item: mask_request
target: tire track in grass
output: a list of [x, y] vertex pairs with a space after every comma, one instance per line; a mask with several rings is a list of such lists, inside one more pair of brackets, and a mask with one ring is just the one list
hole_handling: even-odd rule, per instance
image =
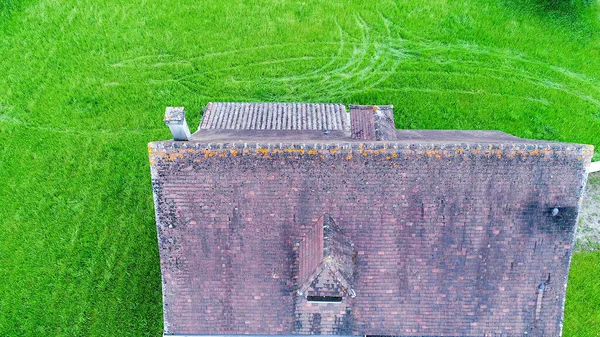
[[[400, 69], [396, 71], [396, 74], [400, 73], [407, 74], [424, 74], [439, 75], [439, 77], [448, 76], [478, 77], [484, 79], [494, 79], [504, 81], [508, 81], [515, 78], [521, 81], [527, 82], [532, 85], [544, 88], [563, 92], [563, 93], [574, 96], [574, 97], [594, 104], [600, 107], [600, 101], [591, 96], [583, 95], [579, 92], [572, 91], [560, 86], [553, 85], [547, 81], [543, 81], [538, 78], [533, 77], [526, 74], [516, 74], [509, 71], [504, 71], [497, 69], [481, 67], [473, 67], [477, 71], [484, 70], [490, 73], [511, 74], [511, 77], [494, 76], [489, 74], [484, 74], [473, 72], [465, 72], [448, 70], [446, 71], [432, 71], [406, 70]], [[548, 105], [549, 103], [547, 100], [533, 99]], [[530, 96], [523, 96], [525, 99]], [[364, 89], [367, 90], [372, 87], [369, 87]]]
[[[272, 78], [271, 81], [282, 82], [317, 82], [314, 85], [324, 88], [328, 91], [333, 92], [346, 92], [352, 88], [363, 83], [370, 86], [376, 85], [383, 81], [393, 73], [400, 61], [398, 57], [397, 53], [390, 52], [389, 44], [386, 40], [391, 40], [391, 31], [383, 42], [374, 41], [371, 32], [372, 29], [363, 18], [357, 15], [355, 18], [361, 34], [360, 43], [354, 44], [349, 44], [355, 46], [352, 55], [347, 59], [346, 63], [329, 71], [325, 71], [325, 67], [300, 75]], [[344, 46], [341, 44], [340, 50], [328, 65], [334, 64], [336, 60], [340, 58]], [[390, 54], [397, 57], [388, 58]], [[341, 32], [343, 38], [343, 29], [340, 28]], [[249, 80], [245, 82], [251, 82], [254, 80]], [[371, 56], [371, 49], [373, 52]]]
[[437, 94], [447, 94], [476, 95], [486, 95], [500, 97], [504, 97], [522, 100], [527, 100], [543, 104], [548, 106], [548, 103], [535, 98], [509, 94], [491, 92], [483, 90], [471, 90], [449, 89], [417, 88], [419, 87], [403, 87], [401, 88], [374, 88], [366, 90], [358, 90], [351, 93], [359, 93], [367, 91], [390, 92], [410, 92], [412, 91], [417, 92], [421, 92]]
[[592, 78], [583, 74], [576, 73], [564, 68], [555, 66], [552, 66], [552, 69], [564, 75], [580, 81], [580, 82], [588, 85], [592, 88], [597, 92], [600, 93], [600, 80]]
[[[121, 67], [126, 66], [139, 67], [193, 66], [196, 72], [162, 80], [150, 80], [151, 85], [174, 81], [193, 94], [211, 99], [222, 95], [202, 77], [228, 72], [232, 70], [297, 62], [313, 62], [317, 60], [328, 60], [324, 65], [304, 73], [290, 76], [263, 76], [259, 78], [245, 78], [235, 75], [230, 80], [234, 83], [242, 83], [242, 91], [254, 87], [261, 82], [285, 83], [286, 87], [296, 94], [289, 98], [342, 97], [350, 93], [358, 93], [379, 88], [391, 75], [424, 74], [438, 76], [441, 80], [446, 76], [461, 76], [502, 81], [523, 81], [532, 86], [563, 93], [600, 108], [600, 80], [541, 61], [529, 59], [523, 54], [510, 49], [494, 48], [466, 42], [444, 43], [429, 40], [405, 29], [377, 10], [385, 33], [381, 36], [359, 15], [354, 15], [359, 34], [358, 40], [352, 41], [351, 35], [335, 19], [335, 25], [340, 33], [337, 41], [270, 44], [209, 53], [185, 59], [168, 60], [174, 55], [165, 54], [140, 56], [115, 63], [110, 66]], [[194, 62], [200, 60], [208, 60], [212, 58], [264, 50], [317, 45], [337, 45], [337, 51], [332, 57], [320, 56], [290, 56], [285, 58], [266, 60], [262, 59], [230, 66], [219, 67], [203, 71]], [[534, 90], [533, 95], [523, 94], [522, 99], [549, 105], [549, 92]], [[407, 70], [405, 66], [421, 66], [426, 67], [447, 65], [456, 69], [433, 71]], [[475, 91], [454, 89], [456, 93], [482, 93], [510, 97], [520, 97], [513, 94], [492, 91], [485, 89]], [[440, 90], [451, 91], [443, 89], [430, 88], [430, 92], [434, 93]], [[393, 37], [394, 32], [398, 32], [401, 37]], [[351, 48], [351, 53], [347, 56], [343, 55]], [[498, 87], [493, 82], [485, 85]], [[318, 88], [318, 93], [313, 90], [306, 88]], [[253, 100], [254, 96], [242, 98]], [[507, 86], [507, 92], [513, 87]]]
[[[214, 95], [202, 95], [199, 90], [208, 88], [200, 84], [202, 81], [194, 79], [200, 77], [221, 72], [226, 72], [244, 67], [265, 66], [290, 62], [307, 61], [322, 59], [329, 59], [328, 57], [314, 56], [291, 57], [245, 63], [227, 67], [215, 68], [208, 71], [200, 72], [198, 68], [192, 61], [196, 60], [239, 53], [245, 53], [257, 50], [281, 48], [297, 46], [316, 45], [339, 45], [335, 42], [317, 42], [273, 44], [238, 49], [206, 54], [186, 59], [177, 59], [170, 62], [164, 61], [156, 62], [156, 59], [163, 59], [175, 56], [170, 54], [145, 55], [123, 60], [108, 66], [117, 67], [154, 68], [164, 66], [190, 66], [196, 71], [190, 75], [176, 76], [171, 79], [149, 79], [150, 85], [156, 85], [168, 82], [174, 82], [180, 85], [187, 90], [193, 93], [210, 99], [214, 99]], [[151, 60], [152, 62], [139, 64], [135, 61]], [[139, 83], [131, 82], [129, 83], [118, 83], [125, 85], [139, 85]], [[151, 77], [154, 71], [148, 71], [146, 77]], [[148, 85], [148, 80], [146, 80], [146, 85]]]
[[[366, 60], [370, 41], [369, 35], [361, 28], [361, 39], [359, 43], [350, 45], [355, 46], [353, 53], [347, 60], [345, 64], [340, 67], [327, 71], [327, 68], [335, 64], [337, 60], [341, 59], [341, 55], [346, 45], [343, 28], [338, 24], [340, 32], [340, 41], [337, 42], [339, 47], [335, 56], [323, 66], [306, 74], [286, 77], [265, 78], [269, 80], [291, 82], [289, 81], [303, 82], [307, 80], [315, 80], [314, 86], [331, 90], [335, 90], [339, 88], [343, 82], [343, 77], [348, 77], [347, 73], [352, 72], [352, 70], [360, 68], [360, 64]], [[233, 69], [238, 66], [230, 67], [218, 68], [211, 71], [187, 75], [175, 78], [175, 82], [179, 83], [191, 92], [199, 93], [202, 88], [206, 89], [205, 92], [210, 90], [210, 88], [195, 80], [207, 74], [221, 72]], [[240, 66], [267, 65], [270, 63], [263, 61], [259, 61], [254, 63], [247, 63]], [[272, 60], [276, 62], [296, 61], [300, 58], [289, 58], [282, 60]], [[252, 79], [245, 81], [241, 79], [236, 82], [256, 83], [257, 79]], [[329, 57], [315, 57], [312, 59], [329, 59]], [[330, 80], [335, 77], [341, 77], [333, 82]], [[286, 44], [287, 47], [295, 44]]]
[[367, 52], [373, 49], [373, 54], [368, 57], [368, 63], [361, 62], [347, 72], [344, 77], [339, 79], [336, 87], [332, 90], [332, 94], [339, 93], [346, 93], [351, 91], [358, 86], [364, 88], [374, 86], [388, 78], [394, 72], [399, 60], [388, 57], [388, 44], [385, 40], [380, 42], [373, 39], [371, 32], [372, 29], [363, 18], [358, 15], [356, 17], [357, 23], [367, 38], [368, 44], [366, 47]]
[[[587, 86], [595, 92], [600, 93], [600, 81], [591, 77], [571, 71], [567, 69], [544, 62], [524, 58], [523, 53], [516, 53], [510, 49], [503, 49], [484, 47], [476, 44], [468, 43], [442, 44], [427, 40], [418, 35], [413, 35], [412, 40], [405, 40], [405, 42], [419, 46], [410, 52], [423, 52], [429, 50], [440, 50], [446, 53], [450, 51], [458, 52], [462, 54], [486, 54], [498, 60], [505, 61], [507, 59], [514, 62], [521, 62], [535, 65], [562, 75], [570, 77]], [[556, 81], [549, 80], [547, 77], [534, 76], [529, 72], [517, 67], [507, 67], [504, 65], [507, 69], [508, 73], [520, 72], [522, 77], [528, 78], [532, 82], [538, 85], [562, 91], [568, 94], [591, 103], [598, 106], [600, 102], [594, 95], [588, 94], [576, 89], [571, 88], [564, 88], [570, 84], [560, 80], [560, 85], [553, 85]], [[389, 19], [379, 12], [386, 27], [391, 33], [390, 25], [394, 25], [398, 30], [402, 30], [400, 25], [395, 24], [393, 20]], [[486, 65], [485, 61], [477, 61], [476, 68], [481, 68], [481, 65]], [[453, 59], [448, 59], [449, 61], [458, 62], [464, 62], [463, 60]], [[464, 74], [469, 73], [465, 70]]]
[[208, 53], [193, 57], [189, 58], [190, 61], [208, 58], [227, 55], [232, 55], [240, 53], [246, 53], [250, 52], [264, 49], [277, 48], [283, 48], [301, 46], [328, 45], [338, 45], [338, 42], [332, 41], [313, 41], [311, 42], [296, 42], [273, 44], [269, 44], [257, 46], [247, 47], [218, 52]]
[[[398, 68], [400, 64], [408, 58], [416, 59], [410, 56], [428, 51], [439, 51], [440, 55], [457, 53], [475, 56], [484, 55], [503, 62], [502, 69], [485, 67], [491, 62], [487, 60], [467, 60], [450, 58], [446, 57], [440, 60], [432, 59], [433, 55], [422, 61], [427, 63], [448, 64], [459, 64], [462, 70], [438, 72], [439, 76], [463, 76], [489, 78], [505, 81], [515, 79], [527, 81], [532, 85], [563, 92], [574, 97], [599, 106], [600, 101], [593, 96], [582, 92], [570, 89], [571, 83], [559, 82], [557, 78], [536, 76], [516, 65], [504, 63], [508, 59], [512, 63], [524, 61], [535, 64], [539, 67], [549, 68], [548, 64], [541, 62], [526, 60], [521, 55], [513, 56], [514, 51], [505, 49], [494, 49], [466, 43], [446, 44], [423, 40], [417, 41], [401, 40], [409, 49], [392, 41], [390, 23], [392, 22], [380, 13], [388, 36], [383, 42], [372, 43], [373, 38], [367, 23], [361, 17], [357, 17], [357, 25], [361, 28], [362, 36], [362, 47], [359, 52], [355, 51], [348, 61], [345, 66], [325, 74], [321, 74], [313, 72], [305, 75], [270, 79], [274, 81], [299, 81], [312, 79], [320, 83], [322, 88], [333, 93], [356, 92], [355, 87], [362, 86], [361, 90], [366, 91], [376, 87], [392, 75], [401, 72], [409, 73]], [[544, 98], [533, 97], [524, 95], [523, 99], [547, 105], [549, 101]], [[365, 66], [361, 66], [362, 62], [366, 59], [370, 49], [375, 49], [374, 55], [370, 56], [371, 62]], [[505, 73], [507, 77], [480, 74], [482, 70], [500, 74]], [[518, 97], [518, 95], [499, 93], [493, 93], [488, 90], [481, 90], [487, 93], [502, 96]], [[330, 79], [337, 75], [335, 82]], [[573, 76], [580, 80], [584, 79]]]
[[391, 36], [392, 30], [392, 25], [394, 26], [394, 30], [404, 36], [398, 36], [394, 38], [403, 41], [407, 41], [421, 39], [423, 38], [418, 35], [415, 35], [410, 31], [397, 24], [392, 20], [388, 17], [383, 14], [379, 9], [377, 11], [383, 22], [388, 32], [388, 35]]
[[305, 61], [321, 59], [325, 59], [327, 57], [312, 57], [304, 56], [306, 57], [290, 58], [253, 62], [230, 67], [220, 68], [204, 72], [181, 76], [177, 76], [171, 80], [159, 80], [154, 83], [169, 82], [174, 82], [181, 85], [191, 92], [210, 99], [214, 99], [212, 95], [201, 94], [200, 89], [205, 88], [209, 88], [205, 85], [202, 85], [203, 81], [200, 81], [199, 78], [207, 75], [230, 71], [234, 69], [238, 69], [246, 67], [265, 66], [267, 65], [280, 64], [291, 62]]
[[384, 25], [386, 29], [388, 37], [391, 37], [391, 32], [390, 25], [391, 21], [383, 15], [383, 13], [379, 10], [377, 10], [377, 12], [381, 18]]
[[282, 48], [298, 46], [325, 45], [337, 45], [337, 42], [321, 41], [315, 41], [313, 42], [298, 42], [292, 43], [270, 44], [234, 49], [229, 50], [203, 54], [201, 55], [182, 59], [180, 58], [172, 62], [168, 62], [153, 60], [153, 62], [137, 63], [137, 61], [168, 58], [173, 58], [177, 55], [169, 54], [160, 54], [152, 55], [154, 54], [145, 55], [124, 59], [117, 62], [108, 64], [108, 66], [115, 67], [132, 67], [155, 66], [158, 64], [162, 64], [167, 65], [172, 64], [176, 65], [182, 62], [192, 62], [195, 60], [199, 60], [221, 56], [230, 55], [273, 48]]
[[[341, 26], [337, 20], [338, 19], [334, 19], [337, 28], [338, 28], [340, 36], [339, 41], [339, 46], [337, 51], [335, 55], [326, 64], [319, 68], [309, 72], [305, 74], [279, 77], [270, 79], [276, 81], [288, 81], [301, 80], [303, 79], [321, 77], [323, 73], [327, 71], [327, 69], [335, 65], [337, 61], [341, 58], [346, 45], [345, 36], [346, 34]], [[350, 45], [355, 45], [351, 43]]]
[[[360, 66], [368, 57], [368, 51], [370, 43], [370, 36], [367, 31], [364, 30], [362, 26], [359, 26], [361, 36], [358, 44], [354, 46], [353, 53], [342, 66], [320, 74], [315, 74], [318, 76], [312, 77], [318, 82], [314, 85], [331, 92], [339, 92], [344, 81], [344, 78], [348, 77], [348, 73]], [[311, 78], [311, 76], [306, 77], [302, 76], [300, 80], [307, 80]]]
[[[591, 95], [586, 94], [580, 91], [569, 89], [562, 83], [556, 83], [555, 80], [543, 77], [538, 77], [531, 75], [531, 72], [524, 71], [520, 68], [503, 65], [504, 71], [498, 69], [486, 68], [481, 65], [485, 65], [489, 62], [455, 59], [448, 58], [443, 61], [427, 59], [428, 63], [448, 64], [453, 63], [472, 64], [473, 71], [469, 71], [468, 67], [462, 71], [454, 71], [438, 72], [442, 75], [453, 73], [453, 75], [472, 76], [478, 76], [491, 78], [495, 78], [501, 80], [509, 80], [517, 75], [522, 80], [524, 79], [534, 85], [550, 89], [561, 91], [576, 98], [586, 101], [600, 107], [600, 101]], [[443, 46], [421, 42], [417, 44], [422, 48], [412, 48], [411, 52], [418, 53], [424, 50], [459, 51], [466, 45], [460, 44]], [[474, 54], [481, 53], [485, 53], [502, 60], [507, 54], [507, 50], [498, 51], [482, 50], [478, 45], [476, 49], [471, 45], [466, 49]], [[506, 78], [496, 76], [494, 77], [478, 74], [483, 68], [491, 72], [503, 72], [511, 76]], [[391, 74], [387, 73], [381, 73], [383, 79], [373, 85], [364, 88], [365, 91], [371, 89], [384, 80], [386, 76], [390, 76]], [[544, 99], [534, 98], [527, 96], [523, 96], [524, 99], [536, 101], [545, 104], [549, 103]], [[548, 68], [550, 65], [540, 62], [535, 62], [536, 64]], [[513, 58], [511, 59], [522, 61], [522, 57]], [[403, 70], [398, 70], [394, 66], [394, 71], [399, 72], [403, 72]], [[411, 40], [407, 43], [413, 43]], [[418, 74], [418, 71], [413, 72]]]
[[[320, 74], [326, 71], [329, 67], [334, 66], [336, 62], [340, 59], [345, 47], [345, 33], [342, 28], [337, 19], [334, 19], [335, 24], [339, 31], [340, 36], [339, 41], [339, 47], [336, 54], [333, 58], [323, 66], [302, 76], [311, 76], [316, 74]], [[292, 78], [291, 76], [287, 78]], [[302, 77], [297, 77], [300, 78]]]
[[[346, 43], [346, 34], [336, 19], [336, 25], [340, 33], [340, 38], [337, 42], [338, 50], [334, 57], [291, 57], [283, 59], [259, 61], [227, 67], [223, 67], [176, 77], [172, 80], [152, 80], [153, 84], [172, 81], [176, 82], [187, 90], [196, 94], [209, 92], [210, 88], [202, 84], [199, 78], [207, 75], [246, 67], [265, 66], [271, 64], [302, 61], [310, 61], [320, 59], [330, 59], [327, 63], [319, 68], [303, 74], [285, 77], [272, 77], [267, 79], [274, 81], [297, 82], [300, 86], [307, 85], [302, 82], [317, 82], [312, 84], [319, 87], [324, 91], [337, 92], [345, 92], [358, 85], [364, 83], [370, 87], [385, 80], [397, 66], [399, 61], [393, 58], [389, 59], [388, 54], [395, 54], [389, 52], [389, 41], [379, 42], [374, 42], [371, 32], [372, 29], [363, 18], [357, 15], [355, 19], [360, 30], [360, 40], [356, 43]], [[288, 43], [260, 46], [207, 54], [185, 60], [177, 60], [170, 62], [163, 61], [144, 65], [135, 64], [139, 60], [153, 60], [152, 55], [148, 55], [121, 62], [115, 65], [123, 66], [129, 64], [136, 67], [141, 66], [153, 67], [171, 65], [188, 65], [193, 60], [202, 58], [234, 54], [254, 50], [304, 45], [300, 43]], [[342, 66], [328, 70], [341, 59], [346, 46], [354, 46], [353, 52]], [[391, 30], [387, 27], [387, 39], [391, 39]], [[391, 69], [384, 71], [388, 63], [392, 65]], [[330, 44], [333, 42], [318, 42], [318, 44]], [[160, 58], [165, 58], [171, 55], [159, 55]], [[258, 80], [251, 79], [245, 82], [255, 82]], [[235, 82], [244, 82], [239, 80]]]
[[503, 65], [500, 67], [505, 69], [491, 68], [486, 68], [487, 63], [480, 61], [476, 62], [453, 59], [448, 59], [447, 65], [449, 62], [460, 64], [472, 64], [473, 71], [457, 72], [455, 73], [467, 76], [475, 76], [472, 74], [484, 69], [492, 73], [503, 73], [509, 75], [509, 77], [488, 76], [486, 77], [507, 80], [511, 80], [511, 78], [516, 78], [523, 81], [526, 81], [533, 85], [562, 92], [569, 95], [600, 107], [600, 100], [591, 95], [578, 90], [572, 89], [573, 86], [569, 83], [553, 78], [532, 75], [531, 71], [527, 72], [518, 67]]
[[[329, 79], [334, 76], [349, 78], [356, 76], [356, 71], [360, 70], [359, 75], [363, 74], [363, 78], [367, 77], [366, 72], [375, 73], [383, 68], [381, 62], [375, 71], [373, 69], [378, 60], [386, 56], [386, 53], [381, 51], [389, 48], [386, 43], [371, 42], [371, 34], [366, 33], [370, 29], [367, 24], [361, 16], [356, 16], [356, 20], [361, 30], [361, 38], [359, 43], [349, 43], [350, 46], [360, 46], [360, 48], [355, 48], [352, 54], [348, 59], [345, 64], [340, 67], [332, 69], [330, 72], [325, 70], [334, 64], [337, 60], [341, 59], [341, 55], [346, 44], [344, 36], [345, 34], [341, 26], [335, 21], [340, 30], [340, 47], [337, 54], [324, 66], [316, 70], [301, 75], [287, 76], [273, 78], [270, 80], [282, 82], [306, 80], [319, 80], [322, 82], [328, 81], [327, 85], [333, 88], [337, 88]], [[359, 67], [365, 61], [370, 47], [375, 48], [375, 53], [367, 67]], [[388, 29], [388, 39], [392, 38]], [[338, 84], [343, 81], [338, 81], [338, 83], [332, 82]]]
[[67, 134], [76, 134], [89, 136], [90, 135], [109, 135], [113, 136], [125, 133], [134, 134], [144, 134], [156, 132], [164, 132], [164, 127], [132, 129], [124, 129], [126, 128], [112, 130], [108, 129], [92, 129], [63, 128], [44, 126], [34, 125], [23, 121], [15, 117], [3, 118], [0, 114], [0, 125], [5, 124], [9, 124], [18, 125], [20, 129], [31, 129], [33, 130]]
[[[213, 69], [206, 71], [202, 73], [203, 75], [207, 74], [211, 74], [223, 72], [227, 72], [233, 70], [247, 67], [262, 66], [278, 64], [286, 63], [291, 62], [306, 61], [324, 59], [329, 59], [329, 57], [313, 56], [304, 56], [300, 57], [293, 57], [276, 59], [259, 61], [246, 63], [233, 66], [226, 67]], [[188, 76], [181, 77], [180, 79], [184, 79], [191, 78], [197, 76], [193, 74]]]
[[173, 82], [179, 85], [198, 96], [204, 97], [212, 100], [216, 99], [214, 95], [203, 94], [203, 92], [209, 92], [210, 91], [208, 86], [202, 84], [200, 83], [205, 83], [199, 79], [204, 76], [221, 72], [226, 72], [235, 69], [246, 67], [261, 66], [286, 63], [290, 62], [305, 61], [321, 59], [325, 59], [328, 57], [320, 57], [305, 56], [301, 57], [294, 57], [282, 59], [261, 61], [243, 64], [235, 66], [215, 69], [210, 71], [198, 72], [192, 74], [180, 76], [176, 76], [172, 79], [150, 80], [147, 84], [155, 85], [159, 85], [164, 83]]
[[[175, 55], [169, 54], [149, 54], [121, 60], [115, 63], [109, 63], [108, 66], [115, 67], [124, 67], [131, 66], [136, 67], [141, 65], [135, 63], [139, 61], [150, 59], [160, 59], [164, 58], [175, 57]], [[153, 61], [156, 62], [158, 61]]]
[[[175, 79], [174, 81], [188, 91], [192, 93], [196, 96], [203, 97], [207, 98], [210, 101], [222, 99], [229, 100], [229, 98], [223, 98], [229, 96], [223, 96], [220, 94], [215, 95], [211, 94], [206, 94], [202, 93], [201, 89], [204, 88], [210, 89], [206, 86], [193, 82], [191, 83], [195, 85], [191, 85], [184, 80]], [[248, 101], [252, 101], [252, 98], [238, 94], [236, 96], [239, 100]], [[205, 90], [206, 93], [210, 90]]]
[[[375, 69], [381, 65], [380, 60], [383, 55], [380, 49], [376, 46], [371, 33], [370, 28], [360, 16], [356, 15], [355, 19], [359, 28], [360, 34], [360, 42], [351, 45], [355, 47], [351, 55], [344, 64], [336, 68], [326, 71], [318, 72], [314, 71], [306, 74], [289, 77], [277, 78], [273, 80], [278, 81], [284, 81], [315, 82], [314, 85], [332, 93], [346, 92], [350, 86], [355, 85], [356, 81], [353, 84], [352, 79], [356, 78], [360, 81], [366, 80], [371, 76]], [[371, 55], [371, 50], [374, 50], [373, 55]]]
[[[275, 64], [279, 64], [291, 62], [304, 61], [309, 61], [323, 59], [330, 59], [330, 57], [320, 56], [304, 56], [300, 57], [292, 57], [246, 63], [228, 67], [223, 67], [197, 73], [176, 77], [175, 81], [181, 84], [184, 81], [188, 81], [193, 83], [196, 85], [200, 85], [192, 80], [194, 79], [211, 74], [223, 72], [227, 72], [231, 70], [247, 67], [263, 66]], [[338, 53], [334, 59], [329, 61], [323, 68], [335, 63], [335, 58], [339, 57], [339, 53], [343, 50], [344, 44], [343, 36], [342, 36]], [[197, 90], [192, 89], [191, 85], [187, 85], [186, 88], [193, 92], [197, 92]]]
[[[486, 79], [491, 78], [501, 80], [508, 80], [509, 78], [480, 74], [457, 72], [443, 71], [426, 71], [404, 70], [397, 70], [394, 74], [400, 72], [406, 74], [431, 74], [443, 76], [457, 76], [480, 77]], [[528, 96], [521, 96], [509, 94], [489, 92], [489, 90], [481, 89], [479, 90], [454, 90], [458, 93], [470, 93], [487, 94], [501, 96], [506, 96], [519, 97], [546, 105], [551, 105], [547, 100]], [[387, 72], [379, 73], [375, 72], [374, 74], [379, 74], [384, 75], [380, 81], [374, 83], [374, 85], [357, 90], [353, 90], [352, 93], [355, 93], [363, 91], [369, 91], [375, 87], [376, 85], [385, 80], [385, 76], [392, 75]], [[428, 88], [429, 91], [434, 92], [438, 91], [441, 92], [448, 92], [453, 89], [440, 89]], [[379, 91], [384, 91], [381, 89], [376, 89]], [[388, 90], [392, 90], [390, 87]]]
[[[345, 92], [357, 85], [370, 81], [377, 76], [375, 72], [383, 73], [381, 71], [386, 62], [385, 61], [381, 62], [385, 46], [385, 44], [381, 44], [376, 42], [372, 42], [371, 28], [367, 23], [360, 15], [356, 15], [356, 21], [361, 29], [367, 37], [368, 46], [366, 46], [365, 55], [371, 47], [374, 51], [373, 55], [368, 59], [369, 63], [365, 66], [362, 66], [362, 62], [355, 67], [349, 70], [349, 73], [344, 81], [339, 82], [340, 85], [337, 92]], [[357, 79], [354, 81], [351, 79]]]
[[319, 91], [330, 92], [339, 92], [344, 91], [343, 86], [349, 77], [353, 70], [359, 68], [361, 64], [365, 62], [368, 58], [370, 43], [370, 36], [367, 31], [364, 30], [362, 26], [359, 26], [361, 36], [359, 44], [355, 45], [351, 56], [347, 59], [346, 63], [339, 67], [326, 72], [309, 76], [300, 76], [296, 78], [296, 81], [309, 81], [312, 77], [312, 80], [316, 81], [315, 86], [321, 89]]
[[[596, 81], [591, 80], [584, 75], [578, 74], [559, 67], [543, 62], [526, 59], [522, 55], [514, 56], [511, 55], [512, 51], [503, 49], [492, 49], [488, 47], [482, 47], [478, 45], [459, 43], [460, 44], [440, 45], [434, 42], [429, 43], [423, 42], [418, 42], [419, 48], [414, 48], [418, 51], [438, 50], [448, 53], [448, 51], [463, 53], [466, 51], [473, 55], [481, 54], [485, 54], [502, 61], [509, 60], [515, 62], [521, 62], [535, 65], [554, 72], [562, 74], [571, 74], [572, 78], [576, 79], [598, 92], [600, 92], [600, 86], [595, 84]], [[507, 67], [505, 63], [502, 67], [507, 68], [507, 72], [514, 72], [526, 73], [529, 78], [538, 82], [538, 84], [551, 88], [557, 89], [581, 99], [588, 101], [596, 105], [600, 104], [599, 100], [591, 95], [582, 92], [578, 90], [568, 89], [564, 89], [559, 86], [550, 84], [556, 81], [550, 81], [545, 77], [538, 77], [531, 75], [531, 71], [524, 71], [523, 69], [515, 67]], [[478, 69], [481, 65], [486, 63], [482, 61], [468, 61], [457, 59], [447, 58], [445, 63], [466, 63], [470, 62], [476, 64]], [[436, 62], [436, 60], [432, 60], [429, 62]]]
[[[384, 66], [379, 67], [373, 74], [377, 79], [364, 87], [363, 90], [368, 90], [377, 86], [386, 80], [392, 75], [397, 73], [398, 68], [402, 61], [412, 57], [404, 48], [403, 45], [394, 45], [389, 22], [379, 10], [378, 12], [381, 17], [387, 32], [386, 39], [378, 46], [387, 53], [386, 54], [391, 61], [391, 67], [386, 71], [380, 71]], [[381, 75], [378, 77], [375, 75]]]

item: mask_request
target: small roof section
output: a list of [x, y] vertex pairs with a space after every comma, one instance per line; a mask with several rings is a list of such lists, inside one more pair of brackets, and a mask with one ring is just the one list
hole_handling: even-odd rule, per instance
[[545, 145], [557, 144], [566, 146], [570, 144], [551, 141], [524, 139], [499, 131], [465, 130], [399, 130], [395, 128], [393, 106], [389, 105], [349, 105], [349, 112], [343, 104], [317, 103], [257, 103], [235, 102], [213, 102], [208, 104], [204, 110], [197, 132], [191, 133], [185, 120], [185, 112], [183, 107], [167, 107], [165, 115], [165, 122], [169, 127], [175, 141], [187, 141], [216, 143], [257, 142], [263, 143], [276, 142], [280, 143], [284, 142], [301, 143], [305, 142], [334, 143], [376, 143], [381, 142], [410, 145], [426, 142], [430, 144], [478, 144], [487, 143]]
[[354, 270], [354, 260], [355, 256], [354, 245], [329, 214], [323, 214], [308, 235], [299, 243], [299, 273], [298, 273], [300, 285], [299, 294], [305, 293], [310, 288], [315, 288], [314, 285], [318, 278], [330, 276], [334, 282], [340, 284], [340, 289], [330, 289], [336, 295], [346, 295], [355, 296], [352, 285]]
[[344, 131], [349, 127], [348, 114], [343, 104], [295, 103], [243, 103], [221, 102], [210, 102], [206, 108], [199, 129], [204, 130], [216, 129], [223, 130], [303, 130]]

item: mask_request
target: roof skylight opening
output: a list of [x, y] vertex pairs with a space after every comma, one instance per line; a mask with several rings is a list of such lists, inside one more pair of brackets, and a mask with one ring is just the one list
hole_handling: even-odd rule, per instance
[[307, 298], [308, 302], [317, 302], [336, 303], [341, 303], [343, 299], [341, 296], [312, 296], [308, 295]]

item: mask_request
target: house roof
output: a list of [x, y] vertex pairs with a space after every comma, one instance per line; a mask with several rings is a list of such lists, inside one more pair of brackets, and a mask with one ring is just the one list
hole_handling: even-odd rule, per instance
[[[497, 131], [394, 130], [392, 106], [350, 106], [350, 113], [335, 104], [320, 108], [312, 104], [211, 103], [196, 133], [180, 132], [186, 124], [182, 109], [172, 109], [165, 122], [185, 140], [154, 142], [149, 147], [163, 286], [165, 334], [322, 334], [453, 336], [518, 335], [559, 336], [565, 293], [561, 281], [567, 278], [579, 203], [592, 150], [589, 146], [522, 139]], [[310, 294], [338, 297], [341, 289], [343, 300], [338, 303], [309, 303]], [[315, 125], [302, 122], [301, 111], [311, 111], [312, 121], [329, 108], [330, 114]], [[540, 290], [551, 272], [553, 283]], [[322, 129], [323, 125], [338, 126], [336, 130]]]
[[349, 126], [348, 115], [344, 105], [340, 104], [294, 103], [248, 103], [226, 102], [216, 102], [207, 104], [199, 130], [206, 130], [314, 130], [343, 131]]

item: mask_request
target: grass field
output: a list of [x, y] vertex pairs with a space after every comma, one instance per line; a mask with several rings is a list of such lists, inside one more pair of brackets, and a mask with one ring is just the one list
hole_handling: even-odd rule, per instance
[[[0, 336], [160, 336], [162, 329], [160, 276], [146, 143], [171, 137], [161, 118], [166, 105], [184, 105], [188, 112], [188, 121], [199, 122], [202, 107], [209, 101], [296, 101], [394, 105], [398, 128], [497, 129], [523, 137], [600, 145], [600, 9], [596, 2], [587, 7], [566, 4], [550, 10], [532, 0], [492, 0], [320, 1], [183, 1], [109, 0], [101, 2], [64, 0], [0, 1]], [[566, 308], [565, 337], [600, 337], [600, 252], [581, 252], [574, 256]]]

